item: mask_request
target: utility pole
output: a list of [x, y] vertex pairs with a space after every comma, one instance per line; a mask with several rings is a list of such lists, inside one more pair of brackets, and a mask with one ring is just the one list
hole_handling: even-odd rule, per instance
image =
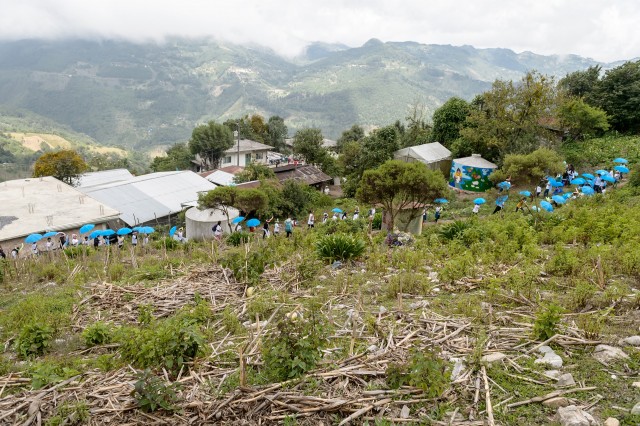
[[234, 133], [235, 133], [234, 136], [237, 136], [237, 166], [239, 166], [240, 160], [239, 153], [240, 155], [240, 137], [239, 126], [239, 122], [236, 123], [237, 129]]

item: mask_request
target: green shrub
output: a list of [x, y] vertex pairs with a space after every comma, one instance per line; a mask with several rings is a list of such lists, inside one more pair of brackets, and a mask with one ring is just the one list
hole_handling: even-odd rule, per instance
[[425, 392], [427, 398], [435, 398], [441, 396], [449, 382], [446, 372], [447, 368], [446, 362], [439, 358], [435, 353], [428, 350], [414, 351], [408, 362], [403, 364], [390, 363], [386, 371], [387, 383], [390, 388], [397, 389], [403, 386], [408, 385], [420, 388]]
[[177, 389], [178, 389], [176, 384], [167, 385], [162, 379], [152, 374], [149, 370], [145, 370], [137, 375], [133, 393], [137, 405], [142, 411], [151, 412], [161, 409], [171, 412], [176, 411], [178, 402]]
[[177, 249], [181, 243], [177, 240], [171, 237], [166, 237], [162, 238], [153, 242], [153, 247], [159, 250], [165, 249], [165, 247], [167, 251], [172, 251]]
[[226, 306], [222, 313], [222, 323], [226, 331], [234, 335], [242, 334], [244, 332], [244, 328], [242, 324], [230, 306]]
[[277, 323], [275, 332], [268, 336], [263, 345], [262, 352], [265, 370], [265, 374], [273, 380], [281, 381], [295, 378], [314, 368], [322, 356], [321, 350], [327, 342], [328, 330], [327, 324], [322, 320], [318, 310], [312, 309], [309, 313], [309, 318], [293, 320], [282, 316]]
[[558, 245], [555, 249], [554, 254], [546, 265], [546, 271], [551, 274], [558, 276], [570, 276], [575, 274], [579, 269], [581, 262], [574, 249], [568, 249]]
[[75, 247], [69, 247], [64, 249], [63, 251], [66, 256], [70, 258], [76, 258], [90, 255], [90, 248], [87, 246], [79, 246]]
[[372, 229], [375, 230], [381, 230], [382, 228], [382, 213], [378, 212], [374, 215], [372, 223]]
[[184, 364], [193, 360], [202, 348], [204, 343], [204, 339], [197, 325], [192, 322], [180, 317], [173, 317], [166, 320], [153, 322], [150, 326], [144, 328], [130, 327], [123, 328], [115, 335], [120, 347], [120, 352], [123, 358], [140, 368], [163, 367], [174, 372], [179, 371]]
[[85, 344], [89, 347], [106, 344], [110, 342], [112, 337], [112, 331], [110, 326], [104, 322], [98, 321], [89, 326], [82, 332], [82, 336], [85, 341]]
[[115, 282], [120, 281], [124, 276], [126, 271], [124, 265], [120, 263], [112, 263], [108, 268], [108, 276], [110, 281]]
[[65, 425], [70, 426], [74, 426], [84, 424], [90, 420], [90, 413], [87, 403], [84, 401], [80, 401], [73, 403], [66, 401], [63, 404], [59, 405], [56, 411], [56, 414], [51, 417], [45, 422], [45, 426], [61, 426]]
[[16, 344], [18, 353], [23, 357], [26, 358], [33, 356], [39, 356], [45, 353], [50, 345], [53, 338], [54, 332], [53, 328], [47, 325], [35, 324], [29, 324], [23, 327]]
[[540, 308], [536, 314], [536, 316], [533, 328], [533, 337], [538, 340], [547, 340], [557, 333], [558, 328], [561, 318], [562, 308], [559, 306], [554, 304], [550, 304]]
[[416, 295], [426, 295], [430, 293], [432, 286], [425, 275], [411, 272], [404, 272], [390, 277], [386, 289], [387, 297], [391, 299], [395, 299], [399, 293], [402, 293]]
[[356, 220], [337, 220], [329, 219], [324, 223], [320, 223], [316, 225], [315, 229], [318, 233], [326, 235], [337, 234], [360, 234], [368, 228], [368, 218], [361, 218]]
[[39, 282], [52, 281], [58, 283], [63, 283], [66, 279], [66, 273], [59, 267], [54, 263], [46, 263], [46, 264], [34, 266], [36, 275]]
[[574, 288], [569, 295], [569, 308], [574, 310], [578, 310], [586, 306], [591, 300], [597, 291], [597, 287], [593, 284], [583, 280], [579, 280], [576, 284]]
[[233, 232], [227, 237], [226, 242], [230, 245], [237, 247], [248, 242], [250, 237], [250, 234], [244, 231], [240, 231], [242, 232]]
[[366, 250], [365, 242], [360, 238], [351, 235], [341, 234], [332, 234], [320, 238], [316, 243], [316, 251], [321, 258], [332, 262], [336, 260], [345, 261], [357, 258]]
[[461, 237], [467, 229], [471, 228], [472, 224], [466, 221], [456, 220], [456, 221], [443, 225], [440, 231], [440, 235], [447, 240], [452, 240]]
[[42, 362], [36, 362], [30, 365], [28, 369], [28, 374], [32, 379], [31, 385], [35, 389], [39, 389], [48, 385], [55, 384], [63, 381], [81, 373], [74, 368], [54, 360], [47, 360]]
[[270, 252], [266, 250], [253, 250], [238, 249], [228, 252], [227, 256], [221, 259], [221, 265], [232, 270], [234, 278], [238, 281], [255, 285], [260, 281], [262, 274], [267, 266], [273, 263]]

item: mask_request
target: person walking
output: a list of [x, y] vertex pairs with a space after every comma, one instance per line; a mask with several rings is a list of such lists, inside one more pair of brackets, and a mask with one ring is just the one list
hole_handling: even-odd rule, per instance
[[515, 212], [522, 211], [524, 214], [524, 207], [526, 204], [526, 197], [522, 197], [516, 206]]
[[505, 201], [502, 199], [498, 199], [496, 202], [496, 207], [493, 212], [492, 214], [494, 214], [502, 210], [504, 206]]
[[322, 219], [322, 223], [326, 223], [328, 219], [328, 214], [329, 213], [325, 212], [324, 211]]
[[472, 212], [474, 215], [478, 215], [480, 208], [480, 204], [475, 204], [473, 208]]
[[541, 183], [538, 183], [537, 187], [536, 185], [535, 196], [537, 198], [539, 198], [542, 192], [542, 190]]
[[355, 212], [354, 210], [353, 220], [357, 220], [359, 217], [359, 207], [356, 207]]
[[287, 238], [288, 238], [292, 235], [293, 227], [293, 222], [290, 216], [284, 222], [284, 227]]
[[278, 236], [280, 233], [280, 224], [279, 219], [276, 219], [276, 221], [274, 225], [274, 236]]
[[548, 197], [550, 191], [552, 186], [550, 181], [547, 181], [543, 195], [544, 198]]
[[265, 220], [265, 221], [263, 225], [263, 239], [269, 238], [270, 237], [270, 233], [269, 226], [271, 222], [273, 219], [273, 217], [269, 218], [271, 219]]
[[50, 237], [48, 237], [45, 246], [47, 252], [54, 250], [53, 249], [53, 243]]
[[315, 218], [315, 217], [312, 211], [310, 209], [308, 219], [307, 225], [308, 223], [308, 229], [314, 228]]
[[124, 245], [124, 236], [120, 235], [118, 235], [117, 238], [117, 245], [119, 249], [123, 249]]
[[213, 235], [214, 233], [214, 238], [219, 241], [221, 239], [223, 232], [221, 221], [219, 221], [212, 227]]
[[434, 215], [435, 219], [435, 223], [437, 223], [441, 216], [442, 208], [441, 206], [437, 206], [435, 209], [435, 213]]
[[134, 249], [137, 246], [138, 240], [137, 232], [134, 232], [132, 235], [131, 239], [131, 243]]

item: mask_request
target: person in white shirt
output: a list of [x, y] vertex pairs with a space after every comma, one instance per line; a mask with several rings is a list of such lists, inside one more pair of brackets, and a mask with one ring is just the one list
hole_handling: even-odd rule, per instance
[[480, 209], [480, 204], [475, 204], [473, 208], [473, 214], [478, 214]]
[[37, 256], [39, 252], [38, 253], [38, 249], [37, 242], [33, 242], [31, 248], [32, 254], [33, 256]]
[[315, 217], [312, 211], [309, 212], [308, 223], [308, 228], [314, 228], [315, 218]]
[[76, 234], [72, 234], [71, 246], [76, 247], [79, 245], [79, 241]]
[[223, 232], [221, 221], [218, 221], [217, 224], [214, 225], [213, 228], [214, 237], [218, 240], [220, 240], [222, 236]]
[[328, 214], [329, 213], [325, 212], [324, 211], [322, 219], [322, 223], [326, 223], [328, 219]]
[[354, 210], [353, 220], [357, 220], [359, 217], [359, 209], [357, 206], [355, 212]]
[[332, 220], [337, 220], [338, 218], [337, 214], [338, 213], [334, 212], [332, 218]]
[[47, 240], [45, 247], [46, 247], [46, 251], [51, 251], [53, 248], [53, 243], [50, 237], [48, 237]]
[[278, 236], [280, 232], [280, 224], [279, 219], [276, 219], [276, 221], [274, 225], [274, 236]]

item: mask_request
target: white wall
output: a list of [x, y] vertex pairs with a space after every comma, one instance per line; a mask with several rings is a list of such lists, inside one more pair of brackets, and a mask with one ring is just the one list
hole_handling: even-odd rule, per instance
[[[268, 150], [264, 150], [262, 151], [257, 151], [250, 153], [248, 152], [240, 152], [240, 159], [239, 164], [237, 153], [226, 153], [222, 158], [220, 166], [223, 167], [240, 165], [238, 166], [244, 167], [248, 164], [246, 156], [251, 153], [251, 163], [268, 164], [267, 155]], [[257, 160], [256, 156], [257, 154], [261, 154], [262, 158]], [[230, 158], [231, 161], [227, 162], [226, 161]]]

